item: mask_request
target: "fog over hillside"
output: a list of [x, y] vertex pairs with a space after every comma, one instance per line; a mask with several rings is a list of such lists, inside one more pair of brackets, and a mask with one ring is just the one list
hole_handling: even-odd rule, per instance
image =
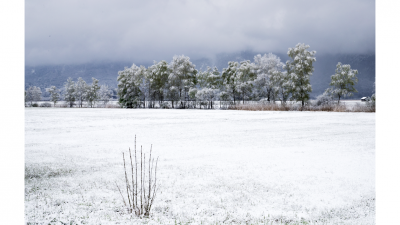
[[[32, 86], [39, 86], [44, 94], [44, 89], [53, 85], [61, 89], [69, 76], [75, 80], [81, 76], [87, 83], [91, 83], [91, 77], [98, 79], [100, 84], [107, 84], [109, 87], [116, 88], [117, 84], [118, 71], [124, 70], [124, 67], [129, 67], [134, 63], [137, 65], [143, 65], [147, 67], [153, 64], [153, 62], [138, 63], [136, 62], [121, 61], [117, 62], [97, 62], [81, 64], [48, 65], [36, 66], [25, 66], [25, 88]], [[358, 76], [359, 80], [358, 84], [355, 86], [358, 91], [352, 98], [359, 98], [363, 96], [372, 96], [375, 79], [375, 54], [328, 54], [318, 55], [318, 51], [316, 57], [317, 61], [314, 64], [314, 72], [311, 78], [311, 83], [313, 91], [310, 97], [314, 98], [325, 91], [329, 86], [330, 78], [335, 72], [336, 66], [338, 62], [351, 65], [352, 69], [357, 69], [359, 72]], [[254, 56], [258, 54], [266, 54], [261, 52], [245, 51], [238, 53], [224, 53], [218, 54], [213, 58], [190, 59], [198, 70], [204, 70], [209, 66], [211, 67], [216, 66], [220, 72], [227, 67], [229, 61], [239, 61], [248, 60], [253, 61]], [[287, 55], [283, 54], [276, 54], [284, 62], [289, 59]], [[168, 62], [172, 61], [172, 56], [168, 59], [163, 59]]]

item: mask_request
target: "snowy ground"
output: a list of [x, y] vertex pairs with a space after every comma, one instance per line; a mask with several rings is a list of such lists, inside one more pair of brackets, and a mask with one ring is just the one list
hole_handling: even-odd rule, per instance
[[[203, 110], [122, 109], [51, 108], [25, 108], [25, 174], [34, 178], [25, 178], [25, 218], [26, 222], [81, 224], [137, 224], [142, 223], [159, 224], [277, 224], [281, 222], [291, 224], [375, 224], [375, 113], [300, 112]], [[160, 190], [154, 204], [150, 219], [138, 220], [125, 213], [122, 200], [114, 182], [123, 185], [122, 151], [127, 152], [129, 147], [133, 148], [136, 133], [138, 145], [148, 151], [153, 143], [153, 154], [159, 156], [158, 179]]]

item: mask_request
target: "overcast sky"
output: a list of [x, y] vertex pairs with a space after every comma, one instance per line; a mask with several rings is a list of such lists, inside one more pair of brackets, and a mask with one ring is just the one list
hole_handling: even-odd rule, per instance
[[270, 1], [262, 0], [230, 1], [186, 1], [150, 0], [142, 1], [76, 0], [25, 0], [25, 65], [61, 64], [82, 63], [101, 60], [140, 62], [159, 60], [171, 61], [173, 55], [184, 54], [193, 59], [204, 57], [213, 57], [216, 53], [250, 50], [262, 52], [286, 53], [289, 47], [294, 47], [298, 42], [309, 44], [311, 50], [316, 50], [317, 54], [332, 53], [375, 53], [375, 0], [334, 0], [328, 1], [314, 0]]

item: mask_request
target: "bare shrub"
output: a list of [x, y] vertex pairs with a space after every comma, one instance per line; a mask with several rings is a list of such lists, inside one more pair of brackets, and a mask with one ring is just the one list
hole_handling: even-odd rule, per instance
[[355, 105], [352, 109], [353, 112], [375, 112], [375, 104], [370, 103], [370, 102], [365, 103], [367, 104], [358, 104], [360, 103], [355, 104]]
[[333, 111], [336, 112], [348, 112], [351, 110], [348, 110], [346, 106], [341, 104], [338, 104], [334, 106]]
[[[133, 161], [130, 147], [129, 149], [129, 153], [131, 169], [131, 179], [129, 179], [127, 169], [125, 162], [124, 152], [123, 154], [123, 158], [125, 177], [125, 184], [127, 196], [127, 202], [125, 199], [120, 188], [116, 182], [116, 185], [120, 193], [124, 203], [129, 213], [133, 213], [139, 217], [143, 216], [145, 217], [149, 217], [150, 211], [156, 196], [157, 188], [157, 182], [156, 176], [157, 170], [158, 156], [154, 166], [154, 159], [151, 154], [152, 148], [151, 146], [150, 151], [150, 155], [148, 163], [148, 175], [146, 179], [146, 159], [145, 154], [142, 153], [142, 147], [140, 153], [140, 168], [137, 161], [136, 148], [136, 135], [135, 138], [134, 163]], [[139, 178], [138, 175], [138, 166], [140, 170]], [[153, 170], [154, 172], [154, 179], [153, 176]]]
[[329, 95], [324, 93], [324, 94], [317, 96], [316, 100], [313, 101], [313, 105], [320, 106], [326, 106], [333, 105], [334, 101], [332, 96]]

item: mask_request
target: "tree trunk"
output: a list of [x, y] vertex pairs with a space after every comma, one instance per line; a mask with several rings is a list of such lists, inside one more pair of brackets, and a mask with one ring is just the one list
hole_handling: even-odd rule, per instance
[[234, 105], [235, 103], [235, 91], [233, 91]]
[[182, 101], [181, 94], [182, 89], [179, 89], [179, 95], [181, 107], [182, 107], [183, 103]]

